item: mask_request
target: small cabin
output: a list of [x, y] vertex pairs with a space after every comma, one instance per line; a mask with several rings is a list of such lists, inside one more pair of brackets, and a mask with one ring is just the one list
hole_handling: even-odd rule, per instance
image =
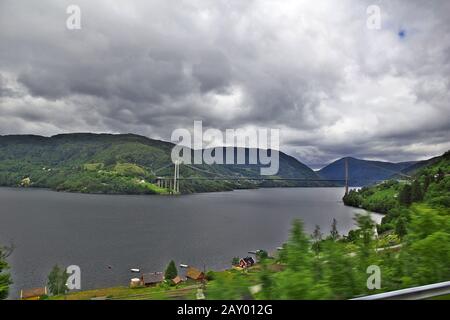
[[164, 274], [161, 272], [154, 272], [152, 273], [147, 273], [142, 275], [140, 279], [141, 279], [141, 285], [146, 286], [150, 286], [158, 284], [164, 281]]
[[186, 274], [186, 277], [192, 280], [199, 281], [201, 281], [205, 279], [205, 274], [199, 270], [193, 267], [188, 267]]
[[240, 259], [239, 264], [239, 266], [242, 268], [247, 268], [253, 266], [255, 263], [254, 259], [251, 257], [247, 257]]
[[20, 299], [23, 300], [40, 300], [42, 297], [47, 295], [48, 294], [47, 289], [47, 287], [43, 287], [43, 288], [23, 289], [20, 293]]

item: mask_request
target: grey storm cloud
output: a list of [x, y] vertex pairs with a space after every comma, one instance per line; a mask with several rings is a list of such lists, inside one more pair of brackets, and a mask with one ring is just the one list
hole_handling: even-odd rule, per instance
[[[250, 0], [115, 1], [111, 0], [86, 1], [31, 1], [0, 0], [0, 134], [27, 133], [49, 135], [64, 132], [86, 131], [122, 133], [131, 132], [169, 141], [172, 130], [180, 127], [191, 128], [194, 120], [203, 120], [204, 126], [223, 130], [227, 128], [281, 128], [281, 149], [314, 166], [319, 166], [345, 155], [396, 161], [420, 159], [436, 155], [450, 149], [450, 26], [447, 15], [450, 10], [449, 1], [346, 1]], [[67, 5], [76, 4], [81, 8], [81, 30], [66, 29]], [[381, 28], [377, 31], [366, 27], [368, 5], [379, 5], [381, 12]]]

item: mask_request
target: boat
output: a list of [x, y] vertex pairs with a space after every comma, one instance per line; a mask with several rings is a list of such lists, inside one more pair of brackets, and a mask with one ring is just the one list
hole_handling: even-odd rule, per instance
[[133, 273], [139, 273], [140, 271], [141, 270], [137, 268], [133, 268], [129, 270]]

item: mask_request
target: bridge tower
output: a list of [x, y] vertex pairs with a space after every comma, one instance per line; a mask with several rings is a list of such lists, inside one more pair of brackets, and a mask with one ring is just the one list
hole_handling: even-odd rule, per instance
[[348, 166], [348, 159], [346, 156], [345, 161], [345, 195], [348, 195], [349, 183]]

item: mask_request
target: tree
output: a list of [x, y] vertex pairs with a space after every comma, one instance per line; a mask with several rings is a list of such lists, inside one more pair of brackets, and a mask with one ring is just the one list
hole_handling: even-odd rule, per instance
[[277, 274], [275, 280], [276, 298], [285, 299], [315, 299], [324, 297], [326, 289], [323, 283], [319, 283], [315, 280], [313, 268], [313, 255], [310, 249], [309, 239], [304, 232], [303, 228], [303, 224], [301, 220], [294, 220], [293, 226], [291, 232], [290, 237], [286, 246], [286, 257], [287, 261], [285, 270]]
[[316, 224], [315, 229], [312, 235], [313, 243], [312, 247], [315, 253], [318, 254], [320, 253], [321, 248], [322, 234], [320, 230], [320, 226]]
[[424, 178], [424, 193], [426, 193], [430, 185], [432, 180], [432, 176], [431, 176], [428, 174], [426, 174]]
[[347, 205], [351, 206], [358, 207], [361, 205], [361, 200], [359, 194], [356, 190], [350, 190], [350, 192], [348, 194], [344, 195], [343, 200], [344, 204]]
[[422, 188], [419, 181], [418, 180], [414, 180], [411, 186], [411, 202], [418, 202], [422, 200], [423, 199], [423, 195]]
[[360, 232], [360, 237], [358, 242], [357, 240], [357, 244], [360, 250], [359, 252], [362, 257], [367, 258], [369, 257], [371, 248], [372, 248], [374, 234], [375, 224], [371, 218], [369, 214], [357, 214], [355, 218], [358, 227]]
[[400, 204], [408, 206], [412, 203], [412, 193], [411, 186], [407, 184], [405, 185], [404, 185], [399, 194], [399, 200]]
[[239, 257], [233, 257], [232, 261], [232, 265], [234, 266], [239, 265], [240, 259]]
[[374, 237], [375, 235], [375, 223], [369, 214], [357, 214], [355, 219], [358, 229], [359, 236], [354, 243], [357, 247], [355, 264], [356, 268], [356, 281], [358, 293], [368, 293], [366, 285], [367, 277], [367, 268], [371, 265], [375, 264], [378, 265], [377, 256], [374, 249], [375, 245]]
[[395, 233], [402, 239], [407, 233], [407, 221], [405, 217], [399, 217], [396, 223], [395, 228]]
[[338, 240], [339, 238], [339, 233], [337, 229], [337, 220], [334, 218], [333, 217], [332, 225], [330, 233], [330, 238], [334, 241]]
[[437, 173], [437, 177], [436, 181], [439, 182], [445, 177], [445, 175], [441, 167], [439, 167]]
[[326, 270], [325, 272], [328, 285], [331, 291], [332, 298], [337, 299], [346, 299], [351, 297], [357, 293], [357, 280], [354, 269], [352, 258], [346, 251], [343, 243], [331, 241], [327, 241], [324, 245], [324, 254], [327, 262], [325, 265]]
[[12, 250], [12, 248], [0, 247], [0, 300], [6, 299], [8, 295], [9, 291], [9, 287], [12, 283], [11, 279], [10, 274], [5, 272], [5, 270], [9, 269], [9, 266], [6, 260], [7, 257], [11, 254]]
[[172, 260], [171, 260], [168, 265], [165, 271], [165, 279], [170, 280], [174, 279], [178, 274], [178, 272], [174, 261]]
[[412, 243], [406, 248], [411, 258], [409, 262], [410, 269], [408, 271], [410, 278], [419, 285], [434, 283], [447, 280], [450, 273], [450, 233], [443, 230], [433, 233], [425, 238]]
[[270, 271], [267, 265], [266, 261], [263, 261], [261, 270], [259, 274], [259, 279], [262, 287], [261, 294], [263, 298], [268, 300], [273, 299], [274, 290], [273, 289], [274, 284], [273, 275], [274, 277], [273, 272]]
[[48, 277], [48, 288], [51, 294], [54, 295], [64, 294], [66, 293], [68, 289], [66, 284], [69, 276], [64, 269], [62, 269], [57, 265], [55, 265], [50, 273]]
[[296, 271], [305, 267], [309, 266], [311, 259], [309, 248], [310, 248], [309, 240], [305, 234], [303, 228], [303, 222], [298, 219], [294, 220], [289, 240], [287, 244], [287, 253], [288, 265], [292, 270]]
[[267, 251], [263, 250], [258, 250], [256, 253], [256, 257], [258, 261], [258, 262], [262, 262], [264, 260], [268, 258], [268, 254]]

